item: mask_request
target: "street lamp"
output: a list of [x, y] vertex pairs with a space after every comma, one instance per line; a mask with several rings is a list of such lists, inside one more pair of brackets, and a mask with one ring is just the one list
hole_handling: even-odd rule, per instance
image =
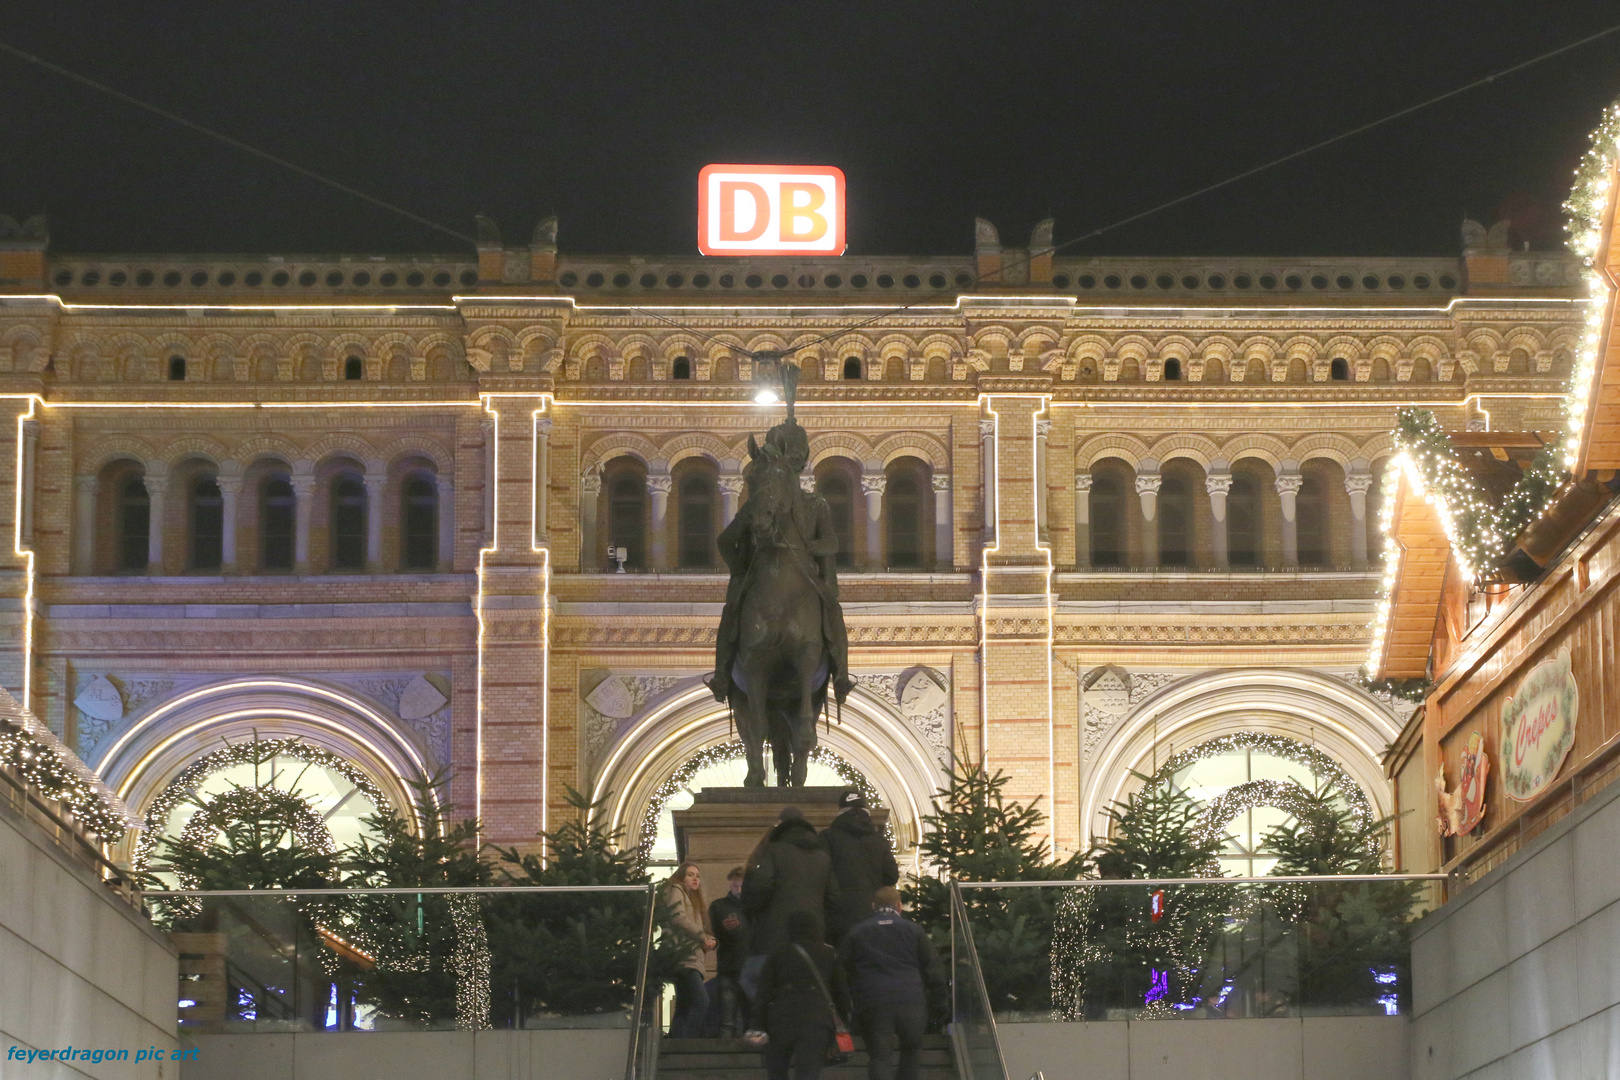
[[753, 382], [755, 387], [754, 400], [758, 405], [769, 406], [785, 400], [787, 404], [787, 418], [792, 420], [794, 412], [795, 390], [799, 380], [800, 368], [780, 352], [766, 351], [753, 354], [754, 364]]

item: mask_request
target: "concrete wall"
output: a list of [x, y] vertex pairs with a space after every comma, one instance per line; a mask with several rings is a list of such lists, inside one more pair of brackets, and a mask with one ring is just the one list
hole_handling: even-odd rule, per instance
[[1458, 898], [1426, 917], [1415, 930], [1413, 949], [1415, 1009], [1412, 1044], [1412, 1080], [1519, 1080], [1602, 1080], [1620, 1075], [1620, 902], [1620, 784], [1611, 784], [1520, 850]]
[[1268, 1080], [1406, 1080], [1410, 1024], [1405, 1018], [1374, 1016], [1263, 1020], [1178, 1020], [1121, 1022], [1005, 1024], [998, 1028], [1011, 1080], [1025, 1080], [1039, 1070], [1047, 1080]]
[[395, 1080], [406, 1077], [423, 1077], [435, 1080], [622, 1080], [629, 1037], [628, 1029], [561, 1030], [211, 1035], [195, 1037], [196, 1062], [184, 1062], [180, 1080]]
[[[170, 1060], [134, 1063], [137, 1050], [156, 1046], [168, 1057], [175, 1049], [178, 976], [174, 947], [141, 915], [106, 889], [89, 870], [71, 860], [42, 829], [6, 808], [0, 808], [0, 1077], [113, 1080], [177, 1080], [179, 1064]], [[82, 1049], [129, 1050], [129, 1062], [21, 1063], [4, 1059], [10, 1047], [39, 1050]]]

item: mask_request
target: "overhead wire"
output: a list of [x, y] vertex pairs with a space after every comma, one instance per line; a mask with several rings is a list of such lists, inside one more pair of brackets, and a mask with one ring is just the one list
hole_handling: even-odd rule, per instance
[[0, 50], [63, 77], [98, 91], [232, 147], [398, 215], [426, 227], [470, 244], [477, 244], [475, 238], [428, 219], [411, 211], [290, 161], [280, 156], [208, 127], [123, 91], [85, 76], [0, 40]]

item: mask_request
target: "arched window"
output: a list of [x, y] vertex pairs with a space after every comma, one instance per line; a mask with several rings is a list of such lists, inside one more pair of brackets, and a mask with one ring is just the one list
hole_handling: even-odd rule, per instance
[[609, 533], [607, 546], [626, 548], [624, 567], [628, 570], [640, 570], [645, 568], [645, 515], [646, 493], [645, 483], [641, 478], [628, 476], [613, 480], [609, 496]]
[[345, 360], [344, 373], [344, 379], [348, 381], [360, 381], [363, 377], [363, 363], [360, 357], [350, 356]]
[[854, 523], [852, 489], [848, 478], [838, 473], [828, 473], [818, 481], [817, 491], [828, 503], [838, 544], [836, 559], [837, 566], [842, 569], [854, 567]]
[[860, 380], [862, 376], [862, 361], [857, 357], [852, 356], [845, 359], [842, 370], [842, 379], [847, 380]]
[[898, 568], [920, 568], [923, 564], [921, 517], [923, 509], [920, 486], [916, 478], [907, 474], [888, 479], [884, 500], [888, 521], [889, 545], [888, 566]]
[[268, 571], [290, 570], [294, 568], [296, 518], [296, 498], [289, 480], [284, 476], [270, 476], [260, 484], [260, 528], [261, 568]]
[[1175, 357], [1165, 360], [1163, 374], [1164, 380], [1169, 381], [1180, 381], [1182, 377], [1182, 372], [1181, 361]]
[[1331, 564], [1329, 541], [1327, 491], [1320, 477], [1307, 474], [1303, 478], [1296, 499], [1295, 515], [1298, 561], [1301, 566], [1326, 566]]
[[191, 484], [188, 494], [189, 541], [188, 568], [195, 571], [218, 571], [222, 562], [223, 526], [223, 498], [214, 477], [199, 477]]
[[125, 482], [119, 492], [118, 519], [118, 569], [122, 571], [143, 571], [148, 567], [150, 515], [149, 496], [142, 478], [134, 477]]
[[1091, 562], [1094, 567], [1123, 567], [1126, 562], [1125, 502], [1122, 486], [1116, 477], [1104, 474], [1094, 474], [1089, 496]]
[[407, 570], [435, 570], [438, 562], [439, 500], [436, 485], [431, 479], [420, 475], [414, 475], [406, 479], [402, 493], [401, 538], [403, 568]]
[[1227, 529], [1229, 562], [1232, 566], [1255, 567], [1261, 565], [1263, 552], [1262, 539], [1262, 492], [1259, 480], [1254, 475], [1235, 474], [1227, 501]]
[[690, 380], [692, 376], [690, 359], [684, 356], [680, 356], [673, 360], [671, 378], [677, 380]]
[[1160, 564], [1166, 566], [1190, 566], [1192, 562], [1193, 534], [1193, 512], [1191, 487], [1185, 477], [1169, 475], [1163, 478], [1157, 499], [1156, 514], [1158, 521], [1159, 553]]
[[684, 569], [707, 569], [714, 565], [715, 540], [714, 536], [715, 484], [707, 475], [693, 475], [683, 479], [679, 489], [679, 566]]
[[352, 474], [343, 474], [335, 477], [331, 485], [329, 527], [332, 569], [340, 571], [363, 570], [365, 565], [366, 531], [366, 494], [363, 481]]
[[1348, 361], [1343, 358], [1334, 358], [1330, 365], [1330, 380], [1335, 381], [1348, 381], [1350, 376]]
[[168, 362], [168, 372], [167, 376], [169, 381], [184, 381], [187, 376], [187, 363], [185, 358], [181, 356], [171, 356]]

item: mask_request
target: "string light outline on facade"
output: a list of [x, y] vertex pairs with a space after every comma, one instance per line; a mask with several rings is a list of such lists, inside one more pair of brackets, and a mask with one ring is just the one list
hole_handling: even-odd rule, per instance
[[[549, 720], [550, 682], [551, 552], [549, 542], [549, 454], [547, 461], [547, 475], [541, 476], [539, 454], [541, 416], [550, 412], [552, 400], [543, 394], [541, 407], [531, 411], [531, 550], [542, 555], [540, 604], [541, 608], [540, 634], [542, 686], [541, 701], [542, 749], [541, 802], [541, 833], [546, 834], [549, 828], [550, 725]], [[544, 548], [540, 545], [539, 527], [543, 499], [548, 531]], [[543, 846], [540, 855], [542, 867], [549, 861], [549, 846]]]
[[34, 603], [36, 583], [36, 556], [32, 548], [24, 548], [22, 532], [23, 524], [25, 457], [25, 425], [36, 416], [38, 398], [29, 395], [27, 412], [18, 414], [16, 433], [16, 458], [14, 504], [14, 554], [25, 561], [25, 593], [23, 603], [22, 697], [20, 702], [24, 709], [32, 711], [32, 674], [34, 643]]
[[484, 615], [486, 558], [499, 550], [500, 513], [499, 508], [500, 434], [500, 416], [490, 397], [480, 398], [481, 408], [493, 417], [491, 465], [491, 475], [487, 480], [490, 492], [491, 513], [489, 546], [479, 548], [476, 574], [477, 586], [474, 608], [476, 622], [475, 737], [475, 820], [481, 835], [485, 827], [483, 810], [485, 775], [484, 718], [484, 689], [487, 628]]

